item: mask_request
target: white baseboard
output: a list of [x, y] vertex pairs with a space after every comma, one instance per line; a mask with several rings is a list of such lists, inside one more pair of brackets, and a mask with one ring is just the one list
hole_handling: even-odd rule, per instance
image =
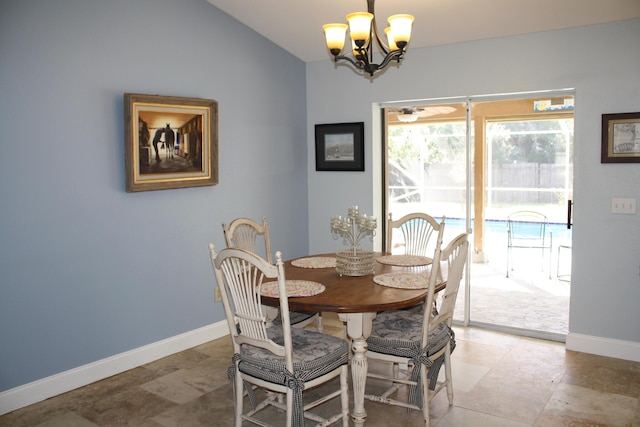
[[221, 321], [216, 323], [172, 337], [119, 354], [62, 372], [0, 393], [0, 416], [15, 410], [109, 377], [184, 350], [224, 336], [229, 334], [227, 321]]
[[636, 342], [619, 340], [573, 333], [569, 333], [566, 337], [566, 348], [570, 350], [632, 361], [640, 362], [640, 343]]

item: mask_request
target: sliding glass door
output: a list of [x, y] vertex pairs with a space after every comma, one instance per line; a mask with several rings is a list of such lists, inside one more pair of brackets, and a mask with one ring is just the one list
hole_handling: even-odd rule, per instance
[[399, 121], [393, 109], [388, 109], [387, 172], [387, 213], [392, 213], [394, 220], [410, 212], [425, 212], [439, 218], [445, 215], [449, 218], [446, 222], [450, 237], [456, 231], [460, 232], [466, 229], [464, 222], [468, 205], [467, 160], [468, 153], [467, 134], [466, 103], [416, 107], [416, 117], [431, 117], [431, 120], [423, 120], [407, 123]]
[[[461, 232], [470, 231], [471, 253], [464, 291], [459, 294], [455, 319], [459, 322], [489, 325], [496, 329], [521, 330], [526, 334], [562, 340], [567, 331], [570, 276], [571, 231], [566, 228], [567, 203], [572, 199], [573, 97], [571, 93], [546, 93], [542, 96], [462, 99], [458, 102], [387, 105], [384, 113], [386, 134], [384, 149], [385, 182], [383, 199], [386, 213], [396, 219], [410, 212], [425, 212], [437, 218], [446, 217], [444, 244]], [[507, 278], [507, 219], [510, 213], [521, 210], [539, 211], [548, 217], [554, 246], [544, 254], [513, 250], [513, 271]], [[540, 319], [546, 315], [550, 321]]]

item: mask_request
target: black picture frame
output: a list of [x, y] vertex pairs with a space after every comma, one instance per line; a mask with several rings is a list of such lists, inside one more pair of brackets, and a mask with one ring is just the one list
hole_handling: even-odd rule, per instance
[[640, 112], [634, 112], [630, 113], [602, 114], [602, 136], [601, 163], [640, 163]]
[[324, 124], [315, 124], [316, 171], [364, 171], [364, 122], [354, 122], [350, 123]]

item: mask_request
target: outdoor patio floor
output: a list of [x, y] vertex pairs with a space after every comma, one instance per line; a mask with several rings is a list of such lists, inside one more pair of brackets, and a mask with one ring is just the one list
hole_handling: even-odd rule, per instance
[[[489, 324], [499, 329], [519, 329], [535, 332], [532, 336], [547, 337], [562, 341], [569, 330], [570, 274], [570, 253], [563, 253], [560, 262], [560, 273], [565, 280], [558, 280], [558, 249], [553, 247], [551, 268], [547, 257], [541, 262], [540, 253], [529, 250], [513, 251], [514, 261], [514, 270], [509, 272], [509, 278], [506, 277], [506, 250], [496, 249], [488, 263], [471, 263], [469, 267], [471, 276], [470, 293], [470, 322], [475, 323]], [[456, 305], [455, 320], [463, 320], [466, 293], [462, 287]]]

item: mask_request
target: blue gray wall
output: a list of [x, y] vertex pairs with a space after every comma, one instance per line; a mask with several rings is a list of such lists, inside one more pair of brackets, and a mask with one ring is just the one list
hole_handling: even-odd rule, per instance
[[[223, 320], [222, 305], [213, 301], [214, 280], [206, 245], [224, 246], [221, 223], [238, 216], [269, 218], [274, 250], [281, 250], [287, 258], [308, 254], [306, 160], [305, 64], [202, 0], [23, 0], [2, 2], [0, 13], [0, 268], [0, 392], [14, 387]], [[125, 193], [123, 96], [125, 92], [214, 99], [219, 102], [219, 186], [138, 193]]]
[[[391, 68], [373, 84], [344, 67], [335, 68], [329, 60], [307, 64], [307, 138], [309, 170], [309, 224], [324, 224], [328, 218], [355, 204], [379, 217], [375, 200], [379, 195], [380, 162], [372, 157], [380, 143], [371, 134], [379, 129], [374, 104], [389, 101], [506, 93], [567, 88], [575, 88], [575, 121], [573, 265], [570, 316], [570, 335], [591, 337], [597, 351], [609, 351], [614, 343], [629, 349], [629, 356], [640, 361], [640, 312], [637, 308], [640, 297], [640, 211], [635, 215], [615, 215], [610, 213], [612, 197], [633, 197], [640, 201], [640, 164], [600, 164], [601, 114], [640, 111], [640, 20], [628, 20], [615, 23], [449, 45], [409, 51], [405, 61], [398, 69]], [[365, 124], [365, 172], [314, 172], [313, 124], [363, 120]], [[337, 244], [323, 227], [309, 227], [310, 252], [330, 252]]]

